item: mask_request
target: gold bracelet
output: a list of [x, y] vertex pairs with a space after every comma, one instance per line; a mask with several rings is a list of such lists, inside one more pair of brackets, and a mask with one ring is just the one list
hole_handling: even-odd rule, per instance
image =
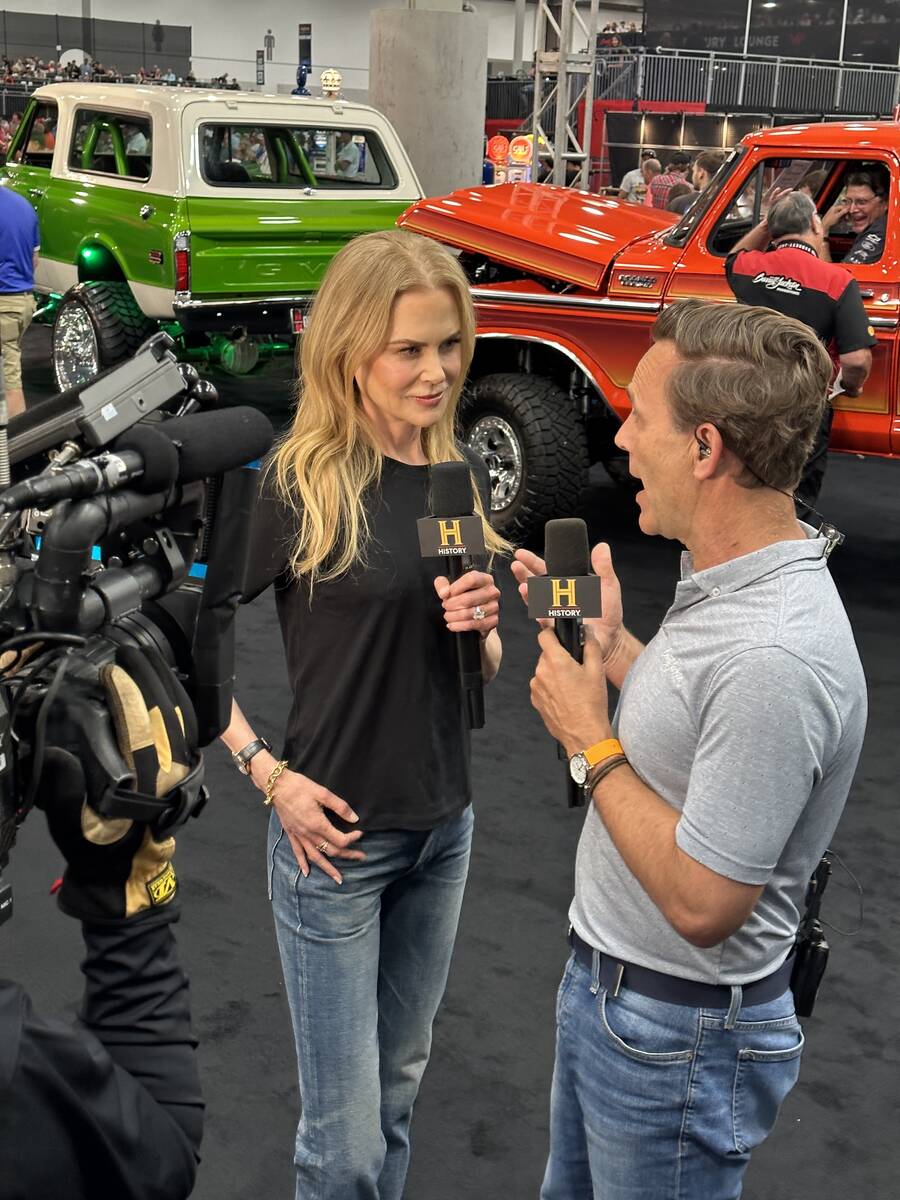
[[287, 760], [280, 760], [272, 769], [267, 779], [265, 789], [265, 794], [263, 802], [265, 806], [269, 807], [273, 804], [274, 796], [274, 787], [278, 779], [288, 766]]
[[597, 784], [617, 767], [628, 762], [627, 757], [623, 754], [609, 756], [602, 760], [588, 775], [584, 786], [586, 794], [591, 795]]

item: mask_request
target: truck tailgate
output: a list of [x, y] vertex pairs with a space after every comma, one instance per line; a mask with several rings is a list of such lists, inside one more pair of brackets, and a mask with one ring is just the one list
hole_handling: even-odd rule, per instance
[[373, 201], [370, 193], [361, 202], [293, 198], [261, 200], [255, 197], [236, 204], [235, 199], [195, 198], [187, 199], [188, 225], [191, 235], [191, 290], [194, 295], [219, 297], [315, 291], [332, 257], [348, 241], [358, 234], [390, 227], [407, 206], [407, 201]]

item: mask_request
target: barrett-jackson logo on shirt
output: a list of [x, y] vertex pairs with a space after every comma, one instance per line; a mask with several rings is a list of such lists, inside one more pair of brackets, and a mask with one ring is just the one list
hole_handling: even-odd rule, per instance
[[802, 286], [798, 281], [782, 275], [770, 275], [764, 272], [760, 272], [753, 278], [752, 283], [763, 286], [767, 290], [773, 290], [793, 296], [799, 296], [802, 292]]

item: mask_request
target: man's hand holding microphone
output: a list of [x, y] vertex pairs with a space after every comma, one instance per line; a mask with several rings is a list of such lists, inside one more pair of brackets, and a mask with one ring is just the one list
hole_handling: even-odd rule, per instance
[[[619, 688], [632, 663], [643, 647], [624, 627], [621, 589], [608, 544], [600, 542], [590, 553], [591, 568], [599, 581], [601, 616], [586, 616], [581, 623], [583, 629], [582, 662], [564, 647], [549, 618], [540, 620], [541, 630], [538, 637], [541, 652], [531, 683], [531, 699], [549, 731], [563, 747], [568, 758], [612, 738], [608, 707], [608, 682]], [[549, 574], [547, 562], [532, 552], [519, 549], [510, 567], [527, 604], [529, 580]]]

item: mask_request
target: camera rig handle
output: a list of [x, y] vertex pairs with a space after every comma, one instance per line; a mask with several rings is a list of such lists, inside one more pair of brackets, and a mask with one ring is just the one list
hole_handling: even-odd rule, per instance
[[163, 796], [148, 795], [137, 790], [137, 775], [123, 757], [110, 717], [108, 704], [104, 699], [86, 694], [83, 688], [77, 687], [57, 701], [60, 710], [61, 730], [65, 730], [62, 740], [70, 742], [73, 733], [78, 744], [77, 750], [85, 775], [88, 803], [104, 817], [129, 819], [150, 825], [154, 835], [173, 832], [192, 816], [198, 816], [208, 800], [208, 791], [204, 785], [205, 765], [200, 755], [188, 774], [171, 790]]

